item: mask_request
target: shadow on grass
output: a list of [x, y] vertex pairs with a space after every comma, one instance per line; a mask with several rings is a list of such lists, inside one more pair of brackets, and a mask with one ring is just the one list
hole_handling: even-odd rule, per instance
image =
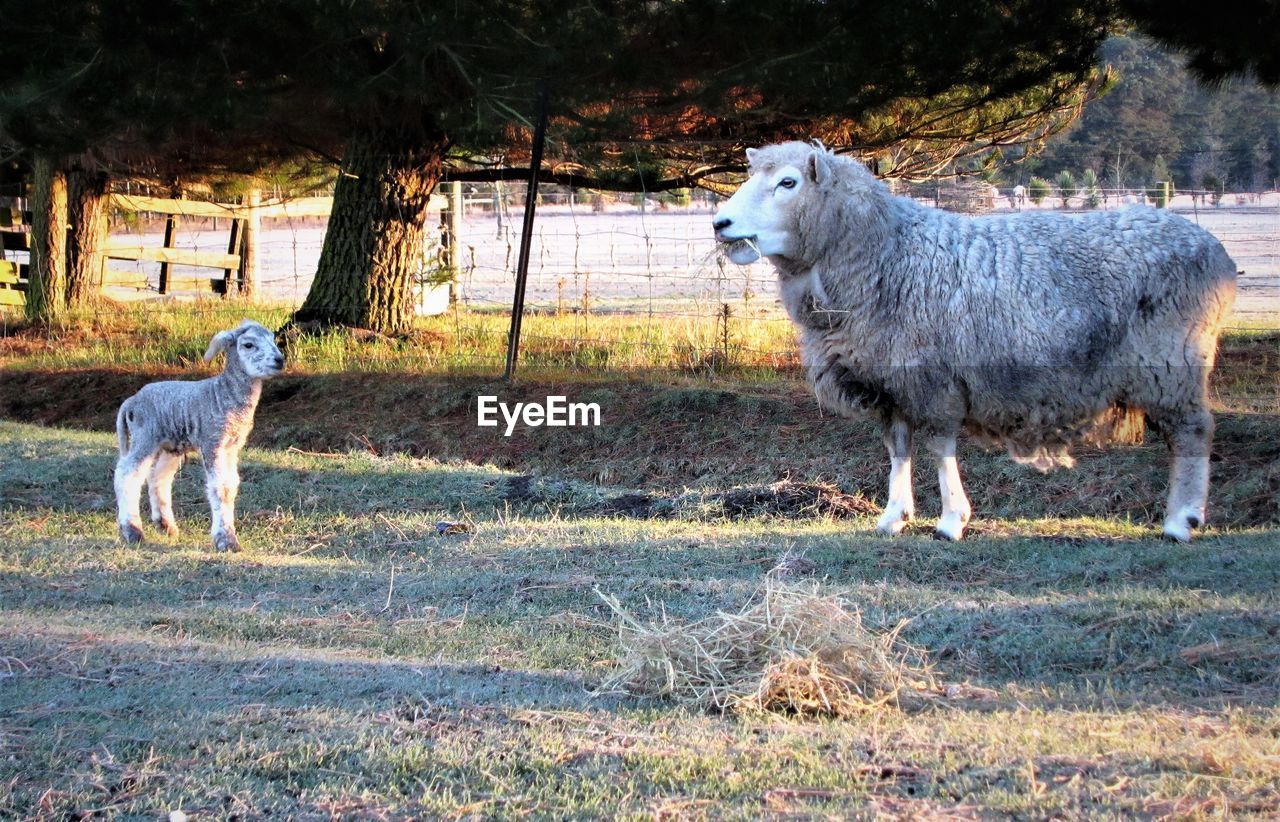
[[[420, 462], [407, 458], [380, 459], [371, 455], [343, 454], [341, 458], [251, 449], [242, 453], [240, 471], [242, 482], [237, 514], [250, 517], [279, 509], [352, 515], [381, 511], [458, 510], [465, 508], [490, 512], [500, 502], [508, 474], [493, 468]], [[4, 423], [0, 421], [0, 508], [57, 510], [83, 512], [114, 511], [113, 474], [117, 455], [114, 448], [107, 450], [101, 436], [24, 427], [17, 436], [4, 437]], [[191, 456], [174, 482], [174, 500], [181, 527], [198, 517], [208, 521], [203, 468], [198, 457]], [[145, 514], [147, 507], [145, 490], [141, 502]]]
[[[640, 616], [692, 619], [742, 606], [777, 556], [772, 538], [694, 540], [678, 534], [641, 537], [628, 546], [509, 543], [407, 534], [410, 543], [398, 549], [353, 557], [339, 544], [294, 560], [279, 556], [237, 557], [150, 549], [161, 567], [102, 573], [98, 564], [87, 560], [65, 573], [10, 571], [0, 574], [0, 591], [8, 609], [31, 617], [73, 621], [227, 647], [285, 646], [396, 658], [413, 671], [416, 660], [467, 659], [536, 668], [587, 671], [616, 652], [597, 589], [609, 592]], [[840, 548], [826, 537], [812, 543], [792, 533], [787, 539], [817, 563], [826, 580], [813, 583], [857, 602], [872, 623], [889, 627], [907, 618], [904, 638], [927, 649], [943, 677], [1037, 693], [1047, 688], [1072, 691], [1083, 705], [1096, 703], [1099, 689], [1121, 704], [1197, 707], [1210, 703], [1276, 705], [1280, 686], [1280, 613], [1275, 597], [1280, 581], [1275, 553], [1265, 535], [1205, 541], [1202, 551], [1147, 541], [1117, 553], [1106, 543], [1063, 545], [1025, 539], [951, 546], [945, 558], [925, 553], [934, 542], [910, 538], [891, 543], [901, 553], [873, 552], [885, 539]], [[355, 546], [368, 536], [358, 528], [349, 536]], [[480, 677], [486, 667], [465, 668]]]
[[[451, 664], [421, 660], [371, 659], [344, 654], [337, 657], [310, 650], [217, 645], [193, 640], [148, 642], [62, 628], [0, 640], [0, 655], [23, 662], [25, 667], [12, 684], [26, 684], [26, 700], [39, 714], [39, 682], [47, 683], [66, 700], [87, 703], [107, 713], [131, 704], [143, 692], [150, 709], [181, 710], [186, 716], [219, 714], [245, 706], [332, 708], [353, 712], [406, 704], [456, 708], [482, 706], [516, 709], [608, 709], [618, 705], [618, 698], [591, 696], [582, 677], [570, 673], [509, 670], [492, 664]], [[69, 678], [79, 682], [71, 690], [59, 684]]]
[[[283, 377], [267, 383], [251, 443], [277, 449], [346, 452], [353, 448], [454, 460], [593, 484], [603, 483], [668, 495], [688, 486], [722, 490], [739, 485], [772, 483], [787, 477], [798, 482], [830, 482], [851, 493], [882, 500], [888, 467], [877, 425], [824, 418], [801, 382], [790, 378], [760, 385], [685, 380], [674, 374], [591, 376], [540, 381], [533, 377], [513, 388], [488, 380], [462, 376], [362, 372]], [[1164, 503], [1168, 454], [1157, 436], [1149, 435], [1146, 446], [1108, 450], [1078, 449], [1077, 468], [1040, 477], [998, 455], [962, 443], [961, 462], [970, 496], [980, 516], [1019, 517], [1121, 516], [1154, 523]], [[1275, 377], [1251, 366], [1246, 375], [1224, 368], [1218, 382], [1240, 381], [1263, 398], [1251, 414], [1239, 410], [1219, 412], [1210, 507], [1214, 522], [1235, 527], [1280, 525], [1280, 418]], [[110, 432], [118, 402], [151, 376], [106, 369], [17, 371], [4, 377], [10, 387], [0, 393], [0, 416], [43, 424]], [[541, 399], [553, 393], [602, 405], [600, 428], [518, 428], [512, 436], [476, 425], [476, 394], [493, 393], [508, 401]], [[921, 506], [937, 506], [932, 466], [921, 450], [916, 467]]]
[[[651, 800], [704, 795], [756, 817], [765, 799], [813, 771], [794, 771], [788, 764], [803, 757], [828, 757], [820, 776], [841, 789], [812, 795], [833, 800], [824, 815], [857, 816], [874, 796], [909, 817], [938, 815], [925, 799], [950, 803], [991, 792], [1023, 791], [1028, 774], [1054, 790], [1051, 809], [1088, 813], [1110, 808], [1142, 814], [1186, 812], [1186, 804], [1149, 793], [1152, 781], [1222, 771], [1218, 748], [1205, 748], [1228, 722], [1180, 697], [1162, 701], [1156, 690], [1106, 695], [1102, 714], [1098, 698], [1056, 702], [1057, 717], [1012, 704], [954, 707], [909, 721], [934, 727], [882, 735], [878, 722], [792, 723], [748, 718], [738, 729], [664, 710], [636, 712], [634, 701], [588, 695], [586, 678], [574, 673], [513, 671], [490, 665], [460, 665], [326, 655], [303, 650], [227, 647], [189, 640], [144, 641], [64, 628], [34, 630], [28, 623], [20, 636], [0, 637], [0, 658], [20, 668], [0, 694], [12, 770], [8, 800], [74, 815], [85, 807], [142, 811], [178, 807], [208, 815], [268, 815], [285, 809], [318, 816], [332, 797], [361, 796], [371, 810], [413, 808], [434, 798], [473, 812], [476, 793], [545, 812], [582, 803], [631, 801], [637, 812], [652, 808]], [[1262, 780], [1242, 783], [1231, 810], [1265, 813], [1274, 808], [1274, 791]], [[1107, 738], [1068, 754], [1075, 724]], [[1275, 689], [1265, 696], [1219, 698], [1216, 705], [1273, 705]], [[1204, 740], [1153, 725], [1148, 706], [1169, 723], [1184, 723]], [[1028, 724], [1006, 735], [989, 727], [1011, 721]], [[722, 776], [728, 769], [759, 776], [729, 783]], [[1202, 802], [1206, 812], [1223, 808], [1223, 796]], [[601, 815], [610, 807], [589, 804], [589, 812], [562, 815]], [[1115, 737], [1123, 731], [1143, 737], [1134, 745]], [[348, 815], [365, 807], [348, 801], [342, 805]], [[439, 808], [424, 804], [421, 816], [439, 815]], [[1169, 748], [1149, 752], [1163, 738]], [[619, 780], [629, 789], [619, 801]]]

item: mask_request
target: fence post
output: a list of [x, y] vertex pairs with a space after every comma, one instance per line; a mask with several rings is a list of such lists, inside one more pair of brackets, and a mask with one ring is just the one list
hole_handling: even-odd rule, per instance
[[442, 238], [446, 253], [445, 263], [449, 272], [449, 303], [454, 304], [457, 299], [457, 288], [461, 273], [461, 226], [464, 207], [462, 184], [459, 180], [450, 183], [450, 189], [445, 221], [446, 225], [444, 234]]
[[496, 218], [496, 239], [501, 239], [503, 230], [503, 217], [502, 212], [504, 199], [501, 180], [494, 183], [493, 200], [493, 207]]
[[[177, 222], [177, 215], [169, 214], [166, 218], [162, 248], [172, 248], [176, 232]], [[168, 293], [170, 263], [162, 261], [160, 264], [158, 286], [158, 293], [163, 295]], [[175, 193], [175, 199], [184, 199], [184, 193], [180, 190]]]
[[240, 252], [240, 263], [237, 274], [239, 295], [244, 298], [252, 299], [255, 295], [256, 287], [256, 247], [261, 225], [261, 218], [259, 210], [261, 203], [261, 189], [251, 188], [245, 194], [243, 200], [248, 210], [242, 224], [242, 234]]
[[[244, 220], [240, 218], [231, 218], [230, 223], [229, 239], [227, 250], [228, 255], [237, 255], [242, 254], [243, 238], [243, 226]], [[223, 276], [220, 295], [225, 300], [231, 293], [231, 282], [235, 270], [227, 268], [223, 270]]]
[[518, 355], [519, 342], [535, 211], [538, 189], [538, 182], [545, 138], [548, 101], [548, 85], [546, 79], [539, 82], [538, 111], [533, 141], [525, 208], [517, 266], [515, 290], [504, 379], [509, 382], [513, 379]]

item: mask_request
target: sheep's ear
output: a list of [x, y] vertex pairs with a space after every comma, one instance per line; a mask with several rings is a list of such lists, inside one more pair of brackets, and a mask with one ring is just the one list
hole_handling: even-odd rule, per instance
[[235, 339], [237, 335], [235, 331], [222, 331], [214, 336], [203, 358], [205, 362], [210, 362], [230, 344]]
[[824, 151], [813, 151], [806, 160], [805, 169], [806, 175], [810, 182], [817, 184], [821, 184], [831, 176], [831, 170], [829, 162], [829, 155]]
[[748, 165], [753, 165], [759, 152], [759, 149], [747, 147], [745, 152]]

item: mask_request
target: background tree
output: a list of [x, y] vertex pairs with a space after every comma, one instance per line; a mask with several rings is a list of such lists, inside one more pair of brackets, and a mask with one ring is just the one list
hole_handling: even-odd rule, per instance
[[1032, 203], [1038, 206], [1049, 196], [1053, 189], [1052, 185], [1046, 179], [1039, 177], [1032, 177], [1028, 185], [1028, 196]]
[[1092, 169], [1086, 169], [1081, 176], [1081, 189], [1084, 195], [1084, 207], [1090, 209], [1095, 209], [1101, 204], [1102, 200], [1098, 187], [1098, 177]]
[[1064, 169], [1059, 173], [1055, 179], [1057, 193], [1060, 200], [1061, 207], [1065, 209], [1069, 207], [1069, 200], [1078, 193], [1079, 189], [1077, 184], [1071, 172]]
[[1119, 0], [1118, 4], [1121, 14], [1138, 24], [1145, 34], [1188, 56], [1186, 65], [1200, 79], [1216, 83], [1232, 77], [1251, 76], [1271, 87], [1280, 86], [1280, 5], [1272, 0], [1233, 0], [1229, 3], [1210, 6], [1196, 0]]
[[1232, 78], [1207, 87], [1182, 65], [1183, 58], [1139, 37], [1113, 37], [1102, 46], [1101, 59], [1111, 68], [1114, 81], [1108, 93], [1088, 105], [1082, 116], [1048, 144], [1028, 168], [1011, 172], [1029, 174], [1043, 168], [1090, 168], [1115, 188], [1143, 189], [1171, 179], [1185, 189], [1200, 188], [1204, 173], [1213, 173], [1233, 191], [1259, 191], [1274, 187], [1280, 175], [1272, 171], [1280, 168], [1280, 94], [1250, 78]]

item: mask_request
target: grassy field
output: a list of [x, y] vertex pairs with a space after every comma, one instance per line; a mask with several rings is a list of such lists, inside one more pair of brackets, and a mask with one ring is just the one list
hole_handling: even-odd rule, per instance
[[[605, 377], [549, 361], [514, 390], [441, 362], [393, 369], [397, 343], [326, 338], [296, 347], [290, 375], [271, 382], [242, 468], [241, 555], [211, 552], [199, 470], [188, 466], [174, 490], [183, 535], [127, 548], [115, 539], [110, 481], [114, 408], [137, 384], [161, 375], [191, 375], [214, 319], [175, 319], [172, 330], [153, 324], [101, 346], [99, 331], [0, 338], [0, 751], [0, 817], [160, 816], [177, 809], [193, 817], [577, 817], [944, 816], [1274, 817], [1280, 810], [1280, 411], [1275, 390], [1276, 332], [1241, 332], [1225, 342], [1210, 528], [1189, 547], [1157, 539], [1165, 462], [1160, 444], [1083, 455], [1077, 470], [1042, 477], [967, 447], [962, 462], [978, 519], [968, 540], [948, 545], [928, 538], [938, 494], [923, 459], [918, 480], [922, 525], [891, 541], [871, 534], [885, 467], [874, 428], [822, 420], [790, 373], [759, 364], [755, 382], [710, 381], [695, 369]], [[921, 706], [888, 705], [851, 720], [709, 712], [672, 701], [596, 692], [623, 654], [607, 595], [640, 618], [693, 619], [742, 608], [785, 554], [811, 561], [795, 585], [856, 604], [869, 627], [892, 630], [926, 653], [937, 681], [958, 687]], [[606, 424], [599, 430], [521, 432], [509, 440], [475, 428], [471, 402], [480, 389], [523, 398], [557, 390], [603, 402]], [[467, 533], [439, 535], [439, 520], [468, 522]], [[779, 488], [818, 489], [796, 505]]]
[[[674, 370], [693, 375], [731, 373], [739, 377], [765, 378], [797, 364], [792, 323], [770, 304], [738, 301], [728, 305], [665, 301], [646, 307], [617, 301], [609, 312], [531, 312], [524, 318], [521, 342], [521, 368], [533, 371], [609, 371]], [[288, 307], [209, 300], [183, 304], [112, 303], [83, 311], [55, 329], [27, 329], [14, 313], [0, 338], [0, 362], [19, 367], [66, 368], [192, 368], [198, 361], [212, 335], [249, 317], [275, 329], [284, 325], [292, 312]], [[308, 372], [398, 372], [470, 374], [503, 374], [510, 312], [461, 310], [419, 319], [414, 332], [400, 339], [338, 331], [287, 338], [291, 368]]]

